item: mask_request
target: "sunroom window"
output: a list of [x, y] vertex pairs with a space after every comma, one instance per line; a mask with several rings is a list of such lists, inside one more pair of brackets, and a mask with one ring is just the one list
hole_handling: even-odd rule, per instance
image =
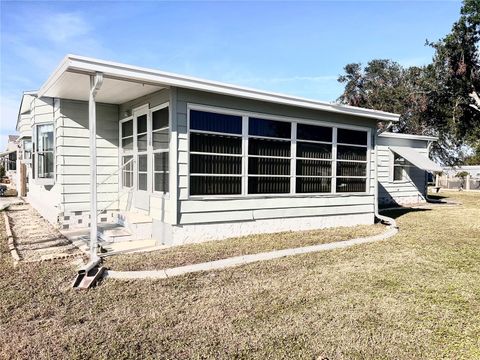
[[46, 183], [53, 183], [54, 177], [54, 131], [53, 124], [40, 124], [35, 126], [35, 159], [34, 172], [37, 179]]
[[291, 123], [257, 118], [249, 118], [248, 159], [248, 194], [290, 193], [291, 163]]
[[305, 123], [294, 121], [285, 121], [246, 115], [194, 110], [190, 110], [190, 178], [190, 195], [238, 195], [307, 194], [367, 192], [368, 131], [346, 129]]
[[233, 115], [191, 110], [190, 115], [190, 195], [218, 195], [241, 194], [242, 190], [242, 117]]
[[167, 193], [169, 190], [169, 107], [165, 107], [152, 112], [152, 139], [153, 159], [154, 163], [153, 170], [153, 191], [158, 192]]
[[337, 131], [337, 150], [336, 173], [336, 192], [366, 192], [367, 188], [367, 162], [368, 140], [368, 133], [365, 131], [352, 130], [339, 128]]

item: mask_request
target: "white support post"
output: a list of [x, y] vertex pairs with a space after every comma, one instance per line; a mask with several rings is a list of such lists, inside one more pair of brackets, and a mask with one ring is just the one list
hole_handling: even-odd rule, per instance
[[90, 153], [90, 261], [98, 261], [97, 246], [97, 170], [96, 138], [96, 105], [95, 98], [98, 91], [101, 87], [103, 82], [103, 74], [98, 72], [96, 74], [90, 76], [89, 110], [89, 131]]

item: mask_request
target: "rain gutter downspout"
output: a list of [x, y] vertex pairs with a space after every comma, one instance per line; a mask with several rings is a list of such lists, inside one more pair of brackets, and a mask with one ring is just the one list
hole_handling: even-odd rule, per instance
[[92, 263], [92, 267], [99, 263], [100, 259], [97, 253], [98, 252], [97, 245], [97, 175], [97, 162], [96, 139], [96, 104], [95, 100], [97, 92], [99, 91], [103, 83], [103, 73], [98, 72], [94, 75], [90, 75], [89, 110], [89, 127], [90, 157], [90, 239], [89, 250], [90, 262], [86, 265], [88, 266]]
[[375, 161], [374, 182], [374, 216], [378, 219], [383, 223], [387, 223], [391, 228], [398, 229], [395, 219], [379, 214], [379, 205], [378, 182], [378, 136], [382, 133], [386, 131], [394, 124], [391, 120], [387, 126], [382, 129], [378, 129], [375, 134], [374, 141], [375, 141], [374, 152]]

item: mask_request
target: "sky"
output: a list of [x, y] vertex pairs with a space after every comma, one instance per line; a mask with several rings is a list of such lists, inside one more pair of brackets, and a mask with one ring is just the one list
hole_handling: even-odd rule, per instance
[[424, 42], [437, 40], [449, 32], [453, 23], [459, 18], [460, 1], [293, 1], [229, 2], [137, 1], [0, 1], [0, 151], [5, 147], [7, 134], [14, 134], [19, 105], [23, 91], [38, 89], [49, 76], [67, 53], [93, 57], [213, 80], [319, 100], [334, 101], [340, 96], [343, 87], [336, 81], [346, 64], [355, 62], [365, 63], [374, 58], [392, 59], [405, 66], [422, 65], [431, 61], [433, 51]]

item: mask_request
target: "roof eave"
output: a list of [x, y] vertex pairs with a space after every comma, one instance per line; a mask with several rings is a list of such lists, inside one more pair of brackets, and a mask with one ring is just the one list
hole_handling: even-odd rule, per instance
[[381, 121], [391, 121], [395, 122], [399, 120], [399, 115], [375, 110], [334, 104], [265, 91], [191, 77], [145, 68], [73, 55], [67, 55], [40, 89], [38, 93], [39, 98], [44, 96], [65, 71], [81, 72], [92, 75], [96, 72], [102, 72], [106, 76], [121, 78], [127, 80], [156, 83], [156, 84], [184, 88], [240, 97], [263, 101], [319, 110], [374, 119]]

